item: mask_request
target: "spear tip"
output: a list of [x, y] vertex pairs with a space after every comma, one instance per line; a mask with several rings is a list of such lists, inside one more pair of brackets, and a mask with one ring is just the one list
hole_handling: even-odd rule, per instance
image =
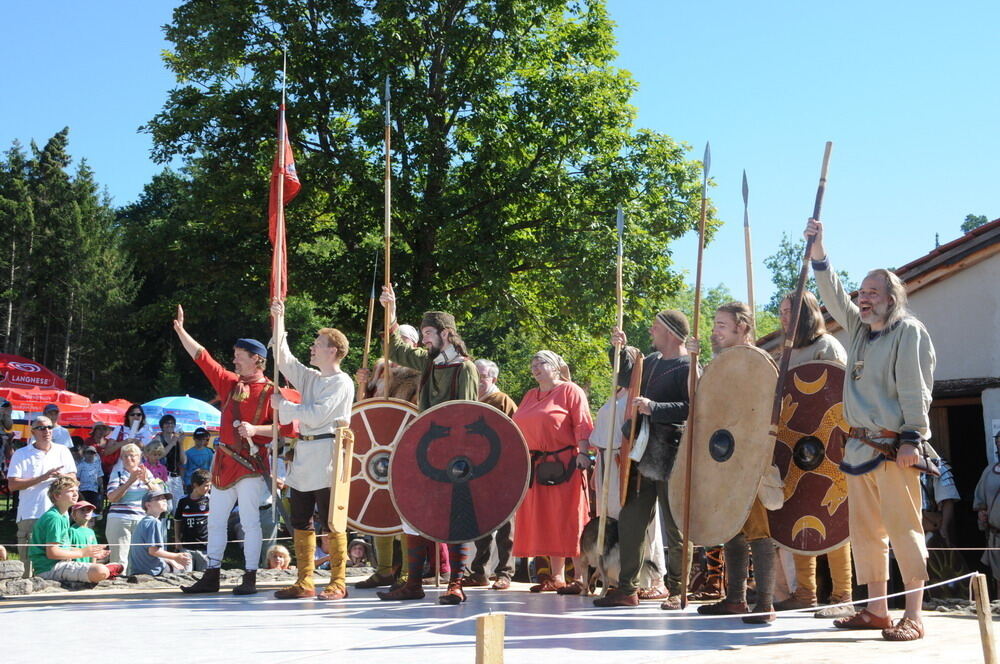
[[749, 193], [747, 176], [744, 168], [742, 176], [742, 194], [745, 207], [748, 203], [748, 193]]
[[710, 142], [706, 141], [706, 145], [703, 160], [703, 166], [704, 172], [706, 179], [710, 170], [711, 162], [711, 157]]

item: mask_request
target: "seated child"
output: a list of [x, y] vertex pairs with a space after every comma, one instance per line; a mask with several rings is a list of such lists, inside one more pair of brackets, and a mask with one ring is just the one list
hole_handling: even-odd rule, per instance
[[29, 556], [37, 576], [49, 580], [97, 583], [123, 571], [120, 564], [105, 565], [93, 562], [84, 562], [84, 559], [105, 560], [109, 555], [107, 547], [95, 544], [79, 547], [72, 546], [68, 512], [71, 506], [78, 502], [78, 481], [70, 476], [57, 476], [50, 485], [47, 492], [53, 506], [41, 516], [34, 525], [30, 539]]
[[79, 492], [81, 500], [89, 502], [95, 506], [101, 503], [100, 495], [103, 482], [103, 469], [95, 447], [91, 445], [84, 448], [83, 457], [76, 465], [77, 478], [80, 483]]
[[169, 572], [190, 571], [191, 557], [188, 553], [169, 552], [165, 549], [163, 527], [159, 517], [168, 509], [168, 502], [173, 496], [160, 487], [148, 490], [141, 501], [146, 514], [134, 529], [132, 536], [132, 545], [129, 550], [129, 569], [131, 574], [144, 574], [156, 576]]
[[291, 557], [290, 553], [286, 547], [279, 544], [274, 544], [267, 550], [266, 559], [266, 569], [278, 569], [285, 570], [292, 569], [291, 562]]
[[178, 501], [174, 514], [174, 533], [175, 541], [185, 543], [178, 546], [180, 551], [187, 553], [191, 556], [193, 571], [204, 571], [207, 567], [207, 520], [209, 513], [209, 491], [211, 487], [211, 477], [209, 471], [199, 468], [192, 475], [190, 493]]

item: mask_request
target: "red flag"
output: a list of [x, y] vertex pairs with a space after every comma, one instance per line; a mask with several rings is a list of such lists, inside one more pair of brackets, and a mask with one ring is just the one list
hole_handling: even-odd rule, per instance
[[269, 238], [274, 248], [271, 279], [271, 298], [285, 299], [287, 292], [287, 257], [284, 215], [284, 205], [291, 201], [299, 192], [301, 185], [297, 175], [290, 143], [288, 139], [285, 118], [285, 108], [282, 104], [279, 109], [278, 128], [278, 144], [272, 168], [269, 203]]

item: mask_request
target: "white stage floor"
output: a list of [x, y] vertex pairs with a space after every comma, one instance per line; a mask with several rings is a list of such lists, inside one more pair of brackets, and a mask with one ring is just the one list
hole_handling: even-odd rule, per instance
[[[891, 661], [932, 661], [932, 653], [945, 653], [954, 662], [982, 661], [975, 618], [927, 616], [928, 640], [911, 644], [886, 644], [877, 632], [843, 632], [808, 614], [785, 615], [769, 626], [749, 626], [737, 618], [709, 619], [696, 617], [694, 605], [683, 614], [663, 612], [654, 601], [633, 609], [595, 609], [588, 598], [530, 594], [519, 584], [509, 591], [470, 590], [469, 601], [459, 607], [437, 605], [437, 590], [429, 588], [426, 600], [396, 603], [379, 602], [372, 590], [352, 592], [350, 599], [340, 602], [273, 600], [270, 587], [253, 597], [234, 597], [227, 589], [218, 594], [191, 597], [167, 591], [120, 594], [81, 593], [10, 598], [0, 601], [0, 624], [4, 625], [3, 649], [6, 661], [45, 662], [68, 658], [85, 662], [140, 656], [154, 661], [216, 663], [229, 662], [321, 662], [471, 664], [475, 661], [475, 620], [454, 621], [488, 612], [542, 614], [546, 617], [507, 615], [504, 661], [509, 664], [529, 663], [596, 662], [602, 664], [692, 661], [700, 662], [785, 660], [798, 661], [846, 661], [856, 654]], [[884, 656], [886, 646], [892, 649], [890, 658]]]

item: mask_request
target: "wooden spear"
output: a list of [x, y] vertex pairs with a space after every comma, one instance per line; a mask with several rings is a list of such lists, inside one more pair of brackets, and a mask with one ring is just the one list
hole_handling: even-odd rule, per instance
[[[614, 343], [613, 368], [611, 388], [611, 405], [609, 423], [609, 429], [603, 459], [603, 479], [601, 493], [598, 504], [598, 515], [599, 521], [597, 543], [597, 549], [599, 555], [603, 554], [608, 513], [609, 486], [612, 476], [613, 448], [613, 441], [616, 434], [616, 412], [617, 402], [616, 391], [618, 385], [622, 345]], [[618, 206], [616, 219], [617, 229], [616, 292], [616, 327], [621, 330], [623, 324], [623, 239], [624, 217], [622, 208]]]
[[745, 250], [746, 269], [747, 273], [748, 305], [752, 315], [751, 320], [751, 338], [756, 341], [757, 336], [756, 329], [756, 313], [754, 291], [753, 264], [751, 238], [751, 232], [748, 208], [748, 183], [745, 169], [742, 178], [742, 191], [744, 206], [744, 228]]
[[[772, 415], [769, 433], [773, 440], [777, 439], [784, 390], [790, 362], [790, 357], [799, 323], [802, 299], [809, 268], [811, 250], [814, 240], [814, 236], [810, 236], [807, 240], [803, 255], [801, 269], [791, 305], [791, 315], [789, 325], [789, 330], [785, 330], [783, 347], [780, 361], [778, 379], [772, 409]], [[832, 142], [826, 142], [820, 176], [813, 209], [812, 219], [819, 220], [825, 191], [828, 169], [832, 148]]]
[[[689, 380], [689, 409], [687, 423], [687, 440], [685, 460], [685, 483], [682, 529], [682, 562], [681, 595], [680, 600], [682, 609], [686, 608], [689, 577], [688, 561], [690, 556], [691, 546], [689, 531], [691, 512], [691, 485], [693, 469], [693, 446], [695, 442], [695, 431], [696, 393], [698, 378], [698, 359], [700, 352], [700, 347], [695, 350], [690, 359]], [[703, 161], [703, 183], [699, 227], [699, 234], [692, 331], [700, 345], [699, 335], [703, 257], [707, 211], [707, 186], [711, 162], [710, 145], [707, 141]]]

